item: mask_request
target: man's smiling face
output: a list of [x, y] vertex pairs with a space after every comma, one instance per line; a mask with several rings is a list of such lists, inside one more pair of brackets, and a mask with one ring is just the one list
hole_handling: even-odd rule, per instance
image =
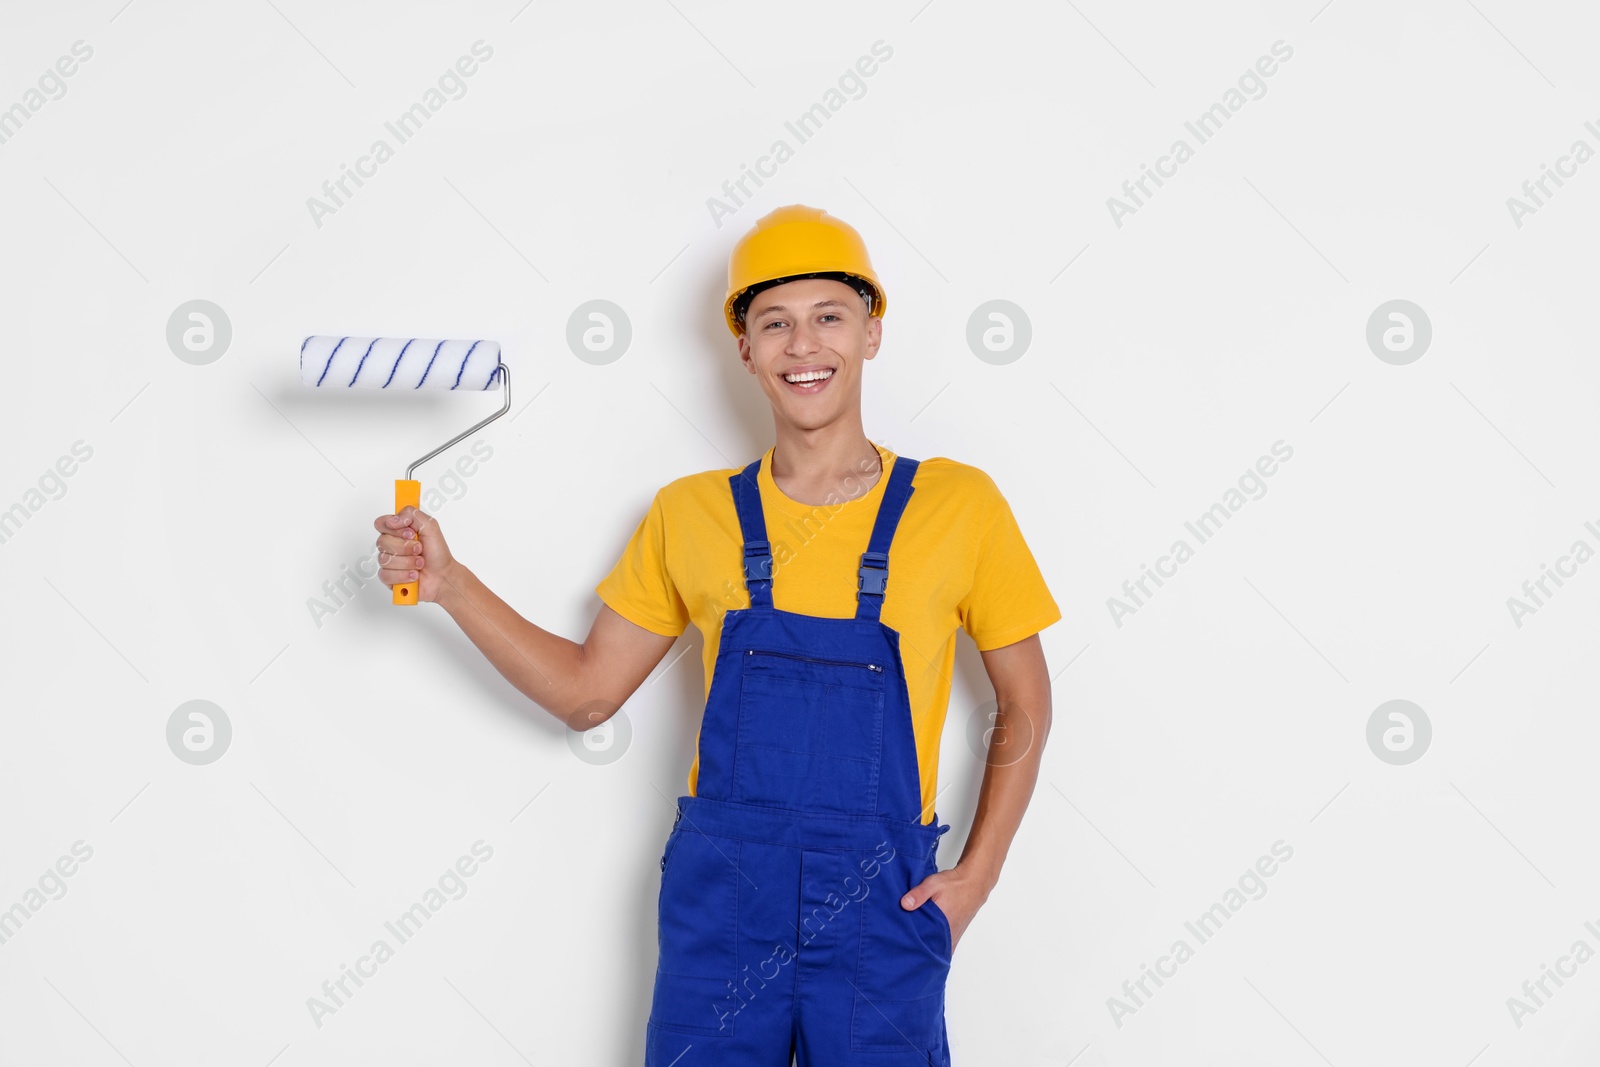
[[870, 316], [865, 298], [848, 285], [834, 279], [806, 278], [767, 288], [754, 296], [745, 316], [745, 334], [739, 339], [740, 357], [749, 371], [756, 375], [778, 418], [806, 431], [828, 425], [847, 413], [859, 412], [863, 361], [875, 357], [881, 340], [882, 319]]

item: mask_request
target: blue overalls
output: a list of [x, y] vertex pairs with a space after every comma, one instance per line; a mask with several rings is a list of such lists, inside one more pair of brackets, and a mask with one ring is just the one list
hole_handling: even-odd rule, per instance
[[860, 569], [856, 617], [833, 619], [775, 610], [772, 600], [772, 557], [759, 497], [759, 459], [729, 479], [744, 539], [744, 575], [751, 606], [726, 612], [700, 736], [697, 795], [677, 798], [677, 818], [663, 851], [659, 915], [659, 960], [647, 1033], [646, 1067], [791, 1067], [791, 1056], [802, 1067], [949, 1065], [943, 1002], [953, 943], [948, 920], [931, 900], [909, 912], [898, 903], [905, 892], [936, 870], [937, 840], [950, 826], [924, 823], [915, 739], [898, 633], [880, 622], [892, 538], [909, 497], [919, 461], [896, 457]]

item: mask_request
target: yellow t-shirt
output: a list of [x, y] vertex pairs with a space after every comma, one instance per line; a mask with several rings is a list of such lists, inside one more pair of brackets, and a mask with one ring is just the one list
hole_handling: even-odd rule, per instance
[[[951, 690], [957, 631], [964, 628], [982, 652], [1020, 641], [1062, 618], [1003, 494], [988, 474], [975, 467], [942, 457], [922, 461], [890, 549], [888, 580], [880, 620], [900, 635], [918, 757], [924, 824], [933, 820], [940, 741]], [[738, 467], [687, 475], [661, 488], [612, 571], [595, 587], [599, 597], [618, 614], [655, 633], [676, 637], [693, 621], [704, 637], [703, 666], [707, 699], [719, 647], [723, 612], [751, 604], [742, 578], [743, 541], [729, 480]], [[771, 478], [772, 448], [763, 455], [758, 484], [773, 557], [772, 597], [775, 609], [827, 618], [853, 618], [857, 607], [858, 570], [889, 479], [894, 453], [877, 444], [884, 471], [868, 493], [838, 504], [808, 505], [786, 497]], [[695, 795], [699, 764], [698, 751], [689, 775], [688, 795]]]

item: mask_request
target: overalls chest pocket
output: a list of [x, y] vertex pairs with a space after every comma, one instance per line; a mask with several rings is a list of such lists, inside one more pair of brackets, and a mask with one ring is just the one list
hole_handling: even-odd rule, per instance
[[733, 768], [733, 801], [842, 815], [877, 815], [884, 726], [885, 665], [867, 660], [830, 659], [789, 652], [748, 650], [740, 658], [743, 666]]

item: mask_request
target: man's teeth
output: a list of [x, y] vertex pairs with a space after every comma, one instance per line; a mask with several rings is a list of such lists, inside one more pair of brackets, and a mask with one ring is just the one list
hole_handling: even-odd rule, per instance
[[821, 371], [810, 371], [797, 374], [787, 374], [783, 376], [786, 381], [795, 384], [813, 381], [825, 380], [833, 375], [833, 370], [823, 370]]

